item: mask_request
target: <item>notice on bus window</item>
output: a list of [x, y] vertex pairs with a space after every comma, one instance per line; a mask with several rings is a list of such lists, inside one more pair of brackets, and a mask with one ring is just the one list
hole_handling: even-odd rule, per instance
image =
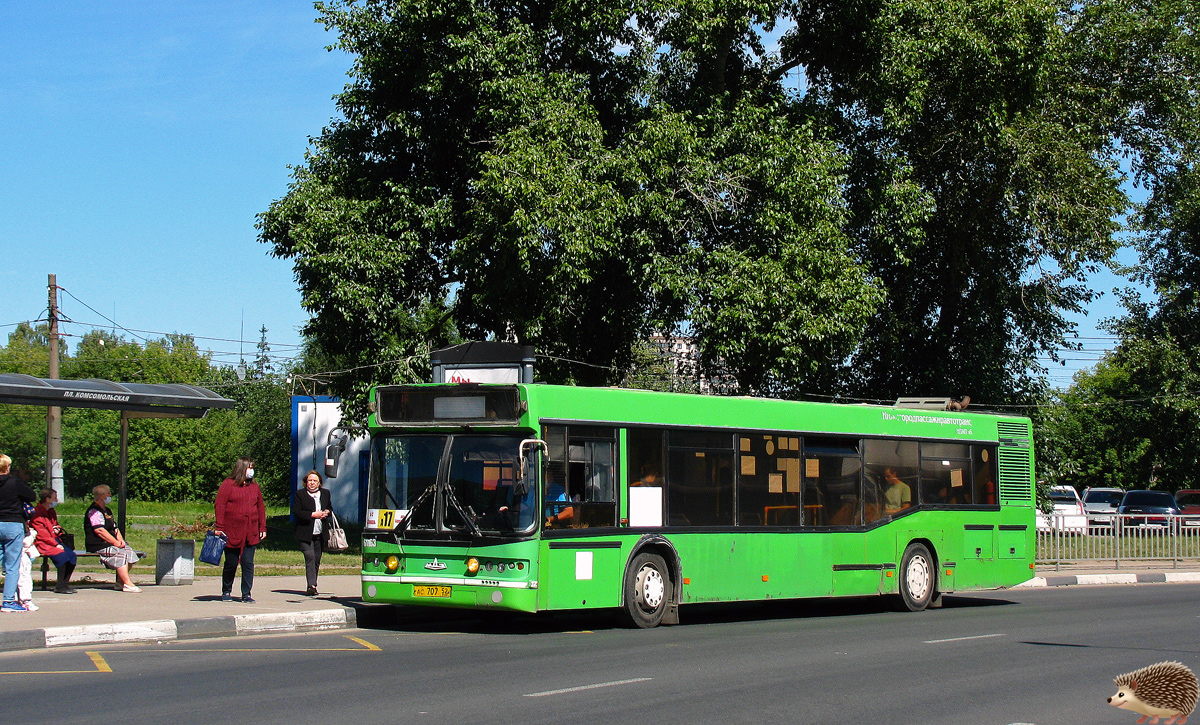
[[753, 456], [741, 456], [741, 475], [748, 476], [754, 476], [756, 473], [756, 458]]
[[815, 458], [807, 458], [806, 463], [805, 476], [809, 478], [820, 478], [820, 460]]
[[787, 484], [786, 488], [788, 493], [800, 493], [800, 461], [796, 458], [790, 458], [786, 460], [788, 464], [786, 473], [787, 477]]
[[959, 468], [951, 469], [950, 483], [951, 487], [963, 487], [963, 469]]
[[629, 526], [634, 527], [659, 527], [663, 526], [662, 487], [629, 487]]
[[768, 478], [769, 480], [769, 493], [783, 493], [784, 487], [784, 477], [782, 473], [770, 473]]

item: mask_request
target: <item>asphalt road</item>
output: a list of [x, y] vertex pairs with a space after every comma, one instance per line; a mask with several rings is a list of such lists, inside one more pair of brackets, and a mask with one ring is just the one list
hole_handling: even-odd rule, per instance
[[1199, 584], [1159, 584], [1004, 591], [946, 598], [946, 607], [917, 614], [890, 611], [880, 599], [682, 609], [683, 625], [652, 630], [623, 630], [604, 618], [571, 616], [487, 620], [435, 611], [414, 613], [399, 630], [359, 630], [0, 654], [0, 711], [5, 722], [323, 723], [337, 725], [360, 723], [830, 723], [1133, 723], [1136, 717], [1106, 705], [1116, 675], [1164, 660], [1179, 660], [1200, 672]]

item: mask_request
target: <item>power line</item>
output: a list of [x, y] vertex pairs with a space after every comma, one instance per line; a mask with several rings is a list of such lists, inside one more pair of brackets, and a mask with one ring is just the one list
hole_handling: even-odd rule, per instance
[[[174, 335], [183, 335], [195, 340], [201, 340], [219, 342], [246, 343], [257, 345], [262, 340], [242, 340], [234, 338], [226, 338], [202, 336], [189, 333], [165, 332], [117, 326], [124, 330], [133, 333], [138, 332], [153, 335], [157, 335], [164, 338]], [[84, 322], [73, 320], [68, 320], [69, 323], [102, 330], [109, 326], [89, 322]], [[272, 342], [266, 341], [267, 346], [286, 348], [302, 348], [303, 344]]]
[[[97, 314], [112, 324], [112, 326], [117, 327], [148, 343], [147, 339], [120, 325], [120, 324], [96, 310], [89, 305], [78, 298], [71, 291], [64, 287], [58, 286], [57, 288], [67, 294], [73, 299], [83, 305], [94, 313]], [[64, 322], [72, 322], [69, 318]]]

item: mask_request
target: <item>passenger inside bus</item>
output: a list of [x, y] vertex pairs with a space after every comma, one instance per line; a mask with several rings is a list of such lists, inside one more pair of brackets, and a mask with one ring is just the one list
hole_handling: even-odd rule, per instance
[[646, 463], [641, 466], [641, 474], [639, 479], [630, 483], [631, 486], [643, 486], [652, 487], [661, 485], [658, 467], [652, 463]]
[[576, 506], [566, 504], [581, 501], [578, 493], [574, 491], [569, 492], [548, 470], [547, 475], [545, 511], [547, 516], [546, 521], [546, 528], [557, 528], [570, 527], [576, 514]]
[[893, 515], [911, 506], [912, 502], [911, 488], [900, 479], [895, 468], [889, 466], [884, 469], [884, 481], [887, 487], [883, 492], [884, 506], [884, 512], [888, 515]]

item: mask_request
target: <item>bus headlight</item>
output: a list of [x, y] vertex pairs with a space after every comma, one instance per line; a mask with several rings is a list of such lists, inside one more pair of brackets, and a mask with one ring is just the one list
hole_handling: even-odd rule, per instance
[[466, 560], [466, 572], [471, 575], [477, 574], [480, 568], [480, 563], [478, 559], [474, 557], [471, 557]]
[[393, 573], [399, 569], [400, 561], [398, 557], [394, 555], [389, 555], [385, 561], [386, 571], [389, 573]]

